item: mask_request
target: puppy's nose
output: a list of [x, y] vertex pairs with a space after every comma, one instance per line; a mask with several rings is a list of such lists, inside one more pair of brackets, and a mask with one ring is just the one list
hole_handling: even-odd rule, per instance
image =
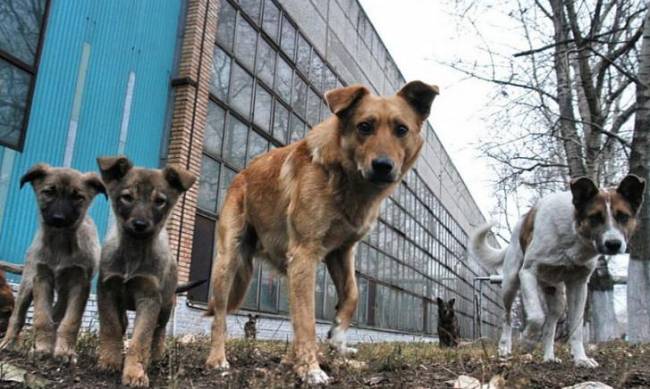
[[372, 160], [372, 168], [374, 173], [380, 176], [387, 176], [391, 174], [394, 167], [394, 162], [388, 157], [383, 156]]
[[65, 216], [61, 213], [55, 213], [51, 215], [51, 219], [54, 224], [59, 225], [63, 224], [65, 221]]
[[610, 253], [618, 253], [622, 245], [621, 241], [617, 239], [611, 239], [613, 240], [609, 240], [605, 241], [605, 246]]
[[140, 232], [142, 232], [146, 230], [148, 226], [148, 224], [146, 221], [139, 219], [135, 219], [137, 220], [133, 220], [132, 223], [131, 223], [135, 231]]

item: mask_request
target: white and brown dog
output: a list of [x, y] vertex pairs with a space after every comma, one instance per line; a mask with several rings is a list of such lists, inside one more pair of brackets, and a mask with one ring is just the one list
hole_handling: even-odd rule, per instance
[[554, 354], [554, 342], [556, 325], [567, 302], [571, 352], [576, 366], [597, 367], [599, 363], [585, 354], [583, 342], [583, 317], [587, 294], [587, 283], [595, 267], [599, 255], [613, 255], [626, 253], [628, 240], [636, 228], [636, 217], [643, 201], [645, 181], [634, 175], [627, 175], [616, 188], [601, 189], [589, 178], [577, 178], [570, 183], [571, 191], [552, 194], [544, 197], [515, 226], [510, 243], [505, 249], [498, 250], [487, 244], [486, 237], [492, 224], [485, 225], [477, 230], [471, 238], [471, 251], [489, 268], [502, 267], [503, 277], [502, 291], [505, 314], [499, 346], [499, 355], [504, 356], [511, 354], [511, 306], [517, 291], [521, 285], [523, 303], [527, 314], [525, 337], [529, 346], [542, 335], [544, 350], [544, 361], [558, 362]]

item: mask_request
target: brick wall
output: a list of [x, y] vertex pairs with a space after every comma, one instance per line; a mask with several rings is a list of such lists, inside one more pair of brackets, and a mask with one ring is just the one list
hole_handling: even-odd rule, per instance
[[[188, 3], [178, 73], [173, 81], [174, 91], [173, 111], [168, 152], [168, 163], [178, 164], [188, 169], [198, 177], [201, 169], [201, 157], [207, 113], [209, 84], [211, 75], [213, 46], [217, 25], [217, 13], [219, 0], [189, 0]], [[179, 282], [188, 281], [198, 189], [196, 183], [177, 204], [168, 222], [168, 227], [172, 252], [177, 255], [178, 264]]]

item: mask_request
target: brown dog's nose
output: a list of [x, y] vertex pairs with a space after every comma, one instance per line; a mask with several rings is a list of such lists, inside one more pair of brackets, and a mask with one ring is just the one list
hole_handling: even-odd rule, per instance
[[609, 253], [618, 253], [622, 245], [621, 241], [617, 239], [612, 239], [614, 240], [609, 240], [605, 241], [605, 246]]
[[136, 219], [131, 222], [133, 229], [137, 232], [142, 232], [146, 230], [147, 229], [149, 225], [146, 221], [140, 219]]
[[373, 173], [381, 177], [385, 177], [390, 176], [393, 170], [394, 166], [394, 162], [388, 157], [383, 156], [372, 160], [372, 165]]

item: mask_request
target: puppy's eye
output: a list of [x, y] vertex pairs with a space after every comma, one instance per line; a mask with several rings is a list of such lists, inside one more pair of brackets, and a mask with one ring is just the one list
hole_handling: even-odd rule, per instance
[[629, 221], [630, 217], [630, 215], [626, 213], [622, 212], [618, 212], [615, 217], [616, 221], [621, 224], [625, 224]]
[[159, 208], [163, 208], [167, 203], [166, 199], [162, 197], [157, 197], [154, 201], [155, 205]]
[[85, 199], [85, 198], [82, 194], [77, 192], [78, 193], [73, 193], [73, 200], [79, 202], [84, 201]]
[[55, 195], [56, 191], [53, 187], [46, 187], [41, 191], [41, 195], [42, 194], [48, 197]]
[[602, 224], [604, 221], [604, 219], [602, 215], [600, 214], [593, 214], [588, 217], [589, 222], [591, 225], [595, 225]]
[[408, 133], [409, 129], [404, 125], [400, 125], [396, 127], [395, 132], [396, 136], [398, 137], [402, 137], [406, 135]]
[[359, 122], [361, 123], [357, 124], [357, 129], [360, 134], [364, 135], [368, 135], [372, 134], [373, 130], [373, 126], [370, 123], [366, 122]]
[[133, 196], [127, 193], [120, 195], [120, 201], [126, 204], [129, 204], [133, 202]]

